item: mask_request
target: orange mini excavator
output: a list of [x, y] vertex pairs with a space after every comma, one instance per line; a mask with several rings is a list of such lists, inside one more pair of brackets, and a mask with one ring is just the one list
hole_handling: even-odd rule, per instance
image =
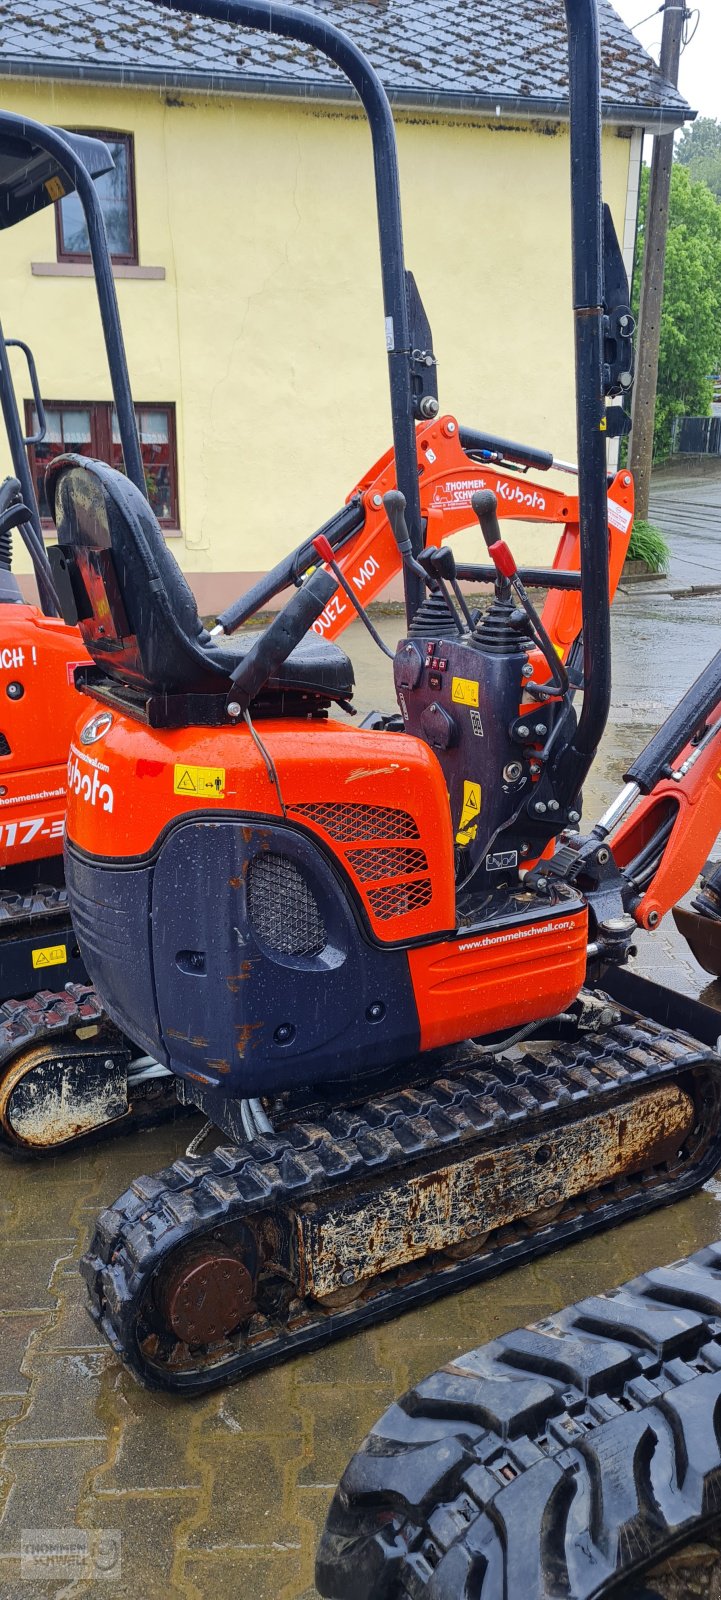
[[626, 391], [632, 366], [629, 310], [607, 294], [601, 197], [599, 56], [597, 0], [567, 0], [581, 575], [544, 572], [549, 590], [579, 585], [583, 638], [577, 661], [560, 657], [497, 524], [497, 494], [487, 487], [472, 496], [487, 559], [463, 577], [494, 573], [494, 595], [479, 616], [469, 612], [451, 550], [424, 543], [411, 383], [409, 323], [392, 114], [379, 81], [360, 50], [323, 17], [267, 0], [174, 0], [174, 9], [280, 33], [324, 51], [350, 78], [367, 112], [374, 149], [397, 484], [383, 494], [384, 517], [404, 564], [408, 623], [392, 660], [399, 714], [350, 725], [353, 672], [346, 654], [312, 628], [346, 584], [330, 537], [315, 541], [316, 567], [268, 627], [226, 641], [208, 634], [147, 502], [133, 483], [103, 463], [68, 454], [46, 474], [59, 537], [51, 563], [67, 621], [78, 624], [92, 663], [75, 671], [85, 697], [69, 762], [66, 877], [74, 924], [89, 972], [114, 1023], [177, 1076], [180, 1095], [226, 1134], [226, 1146], [137, 1181], [100, 1219], [83, 1267], [96, 1320], [136, 1374], [152, 1384], [192, 1394], [381, 1319], [693, 1191], [721, 1160], [721, 1066], [718, 1015], [624, 970], [640, 929], [652, 929], [698, 873], [720, 826], [721, 652], [628, 770], [620, 797], [588, 833], [580, 833], [581, 791], [607, 721], [611, 688], [606, 441], [625, 413], [606, 401]]
[[[5, 339], [0, 328], [0, 399], [15, 477], [3, 486], [0, 534], [0, 703], [6, 706], [0, 736], [0, 1150], [39, 1155], [103, 1132], [124, 1131], [176, 1107], [166, 1067], [138, 1050], [107, 1021], [97, 995], [76, 987], [88, 978], [68, 913], [62, 861], [67, 753], [77, 708], [72, 671], [87, 658], [78, 628], [60, 620], [26, 447], [42, 445], [45, 434], [44, 410], [32, 353], [23, 341]], [[550, 453], [459, 427], [454, 418], [440, 415], [431, 331], [412, 274], [406, 276], [413, 353], [409, 397], [415, 419], [421, 514], [429, 535], [439, 544], [471, 519], [470, 497], [477, 489], [493, 488], [502, 514], [541, 524], [562, 524], [555, 560], [556, 582], [567, 587], [551, 591], [542, 617], [557, 651], [566, 660], [580, 632], [578, 499], [526, 476], [555, 468], [572, 475], [576, 469]], [[144, 492], [144, 480], [109, 254], [98, 200], [90, 179], [110, 169], [113, 158], [103, 143], [5, 114], [0, 117], [0, 228], [12, 226], [76, 188], [84, 209], [121, 444], [131, 480]], [[330, 542], [352, 594], [339, 590], [313, 627], [326, 638], [335, 638], [354, 616], [353, 593], [371, 601], [401, 568], [401, 557], [388, 525], [382, 496], [396, 485], [394, 452], [390, 449], [365, 476], [343, 507], [320, 531]], [[219, 626], [229, 632], [319, 561], [311, 537], [221, 617]], [[631, 478], [620, 472], [608, 486], [609, 578], [615, 592], [629, 540], [633, 501]], [[26, 355], [38, 424], [33, 438], [23, 436], [8, 352], [17, 344]], [[11, 568], [10, 523], [17, 523], [32, 557], [41, 605], [24, 604]], [[626, 292], [621, 275], [614, 293], [621, 303]]]

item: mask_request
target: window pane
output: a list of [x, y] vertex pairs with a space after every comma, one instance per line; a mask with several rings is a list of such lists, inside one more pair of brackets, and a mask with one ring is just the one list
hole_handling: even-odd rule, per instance
[[[45, 493], [44, 480], [46, 469], [50, 462], [67, 451], [88, 455], [92, 454], [91, 421], [91, 412], [89, 408], [70, 408], [46, 407], [47, 428], [45, 437], [34, 449], [34, 478], [41, 516], [49, 519], [51, 515]], [[33, 409], [32, 418], [33, 431], [37, 431], [37, 414]]]
[[145, 472], [148, 495], [152, 509], [159, 521], [169, 521], [171, 516], [171, 502], [168, 466], [145, 466]]
[[[130, 208], [128, 146], [125, 141], [107, 137], [103, 140], [109, 148], [115, 164], [114, 170], [96, 179], [95, 183], [101, 203], [111, 255], [128, 256], [132, 254]], [[82, 208], [77, 193], [63, 198], [60, 202], [62, 247], [65, 253], [89, 255], [89, 241]]]
[[[46, 431], [43, 444], [48, 446], [52, 444], [62, 444], [62, 429], [60, 412], [45, 407]], [[39, 420], [35, 408], [33, 408], [31, 428], [34, 435], [39, 431]]]
[[[171, 450], [169, 413], [166, 408], [138, 407], [136, 410], [142, 457], [149, 500], [158, 521], [171, 522], [173, 514], [171, 474]], [[116, 411], [113, 406], [111, 414], [112, 465], [124, 472], [124, 466]]]
[[168, 422], [167, 413], [163, 411], [148, 410], [143, 408], [138, 411], [138, 419], [141, 444], [155, 446], [168, 443]]
[[62, 430], [65, 446], [69, 449], [79, 449], [85, 445], [89, 445], [91, 441], [90, 410], [81, 410], [69, 409], [62, 412]]

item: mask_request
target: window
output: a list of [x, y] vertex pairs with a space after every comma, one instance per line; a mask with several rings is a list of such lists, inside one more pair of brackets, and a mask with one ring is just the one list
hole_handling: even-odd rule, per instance
[[[102, 140], [108, 145], [115, 164], [114, 169], [95, 180], [105, 222], [112, 259], [116, 262], [134, 264], [138, 263], [133, 140], [131, 135], [83, 129], [82, 132]], [[58, 261], [82, 261], [90, 259], [89, 241], [83, 209], [77, 194], [73, 193], [55, 203]]]
[[[115, 409], [110, 402], [66, 402], [50, 401], [45, 404], [47, 427], [45, 438], [31, 449], [31, 468], [43, 520], [50, 522], [51, 518], [44, 487], [45, 471], [50, 461], [67, 452], [96, 457], [123, 471], [123, 460]], [[150, 503], [162, 527], [178, 529], [177, 465], [174, 405], [137, 404], [135, 408]], [[34, 434], [38, 428], [37, 415], [31, 401], [26, 403], [26, 431]]]

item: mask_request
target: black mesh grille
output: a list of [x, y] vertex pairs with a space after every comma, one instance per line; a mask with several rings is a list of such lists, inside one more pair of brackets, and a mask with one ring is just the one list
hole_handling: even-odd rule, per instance
[[11, 754], [11, 749], [5, 734], [0, 731], [0, 756], [5, 756]]
[[311, 803], [296, 806], [292, 809], [315, 824], [336, 840], [350, 842], [357, 840], [379, 838], [386, 839], [419, 838], [419, 832], [413, 816], [401, 810], [359, 804]]
[[427, 871], [428, 864], [425, 852], [419, 848], [401, 848], [354, 849], [347, 852], [347, 859], [357, 877], [362, 881], [378, 880], [403, 876]]
[[431, 881], [426, 878], [414, 882], [394, 884], [367, 891], [367, 899], [376, 917], [385, 921], [406, 914], [429, 904], [432, 893]]
[[327, 943], [323, 918], [314, 896], [301, 872], [292, 860], [280, 854], [265, 853], [255, 857], [250, 866], [248, 890], [249, 917], [253, 931], [266, 946], [283, 954], [310, 955], [319, 953]]

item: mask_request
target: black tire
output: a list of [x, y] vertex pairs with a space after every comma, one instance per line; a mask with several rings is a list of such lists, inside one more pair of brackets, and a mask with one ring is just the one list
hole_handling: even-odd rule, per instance
[[720, 1242], [666, 1268], [653, 1270], [607, 1295], [593, 1297], [471, 1352], [424, 1380], [385, 1413], [349, 1464], [333, 1499], [317, 1554], [316, 1586], [326, 1600], [587, 1600], [621, 1593], [623, 1585], [721, 1517], [721, 1247]]

